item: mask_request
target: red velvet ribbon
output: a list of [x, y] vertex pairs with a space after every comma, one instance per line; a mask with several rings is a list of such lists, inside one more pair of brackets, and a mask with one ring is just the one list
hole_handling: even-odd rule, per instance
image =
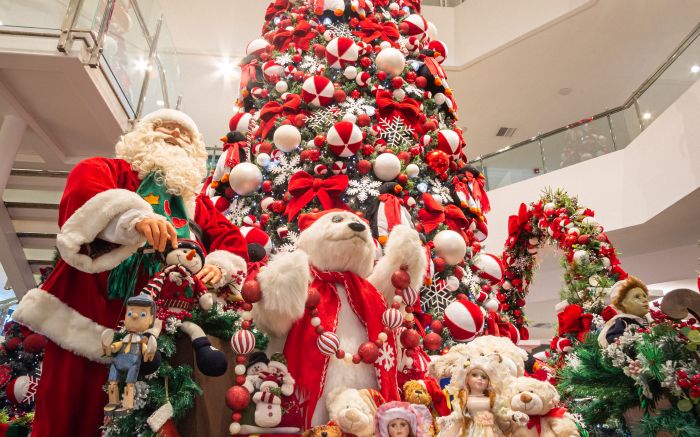
[[403, 0], [403, 2], [404, 6], [408, 6], [416, 11], [416, 13], [420, 13], [421, 11], [421, 0]]
[[276, 15], [280, 12], [288, 10], [290, 8], [290, 4], [288, 0], [275, 0], [274, 3], [270, 4], [267, 9], [265, 15], [265, 20], [268, 21], [272, 19]]
[[390, 118], [397, 113], [406, 121], [408, 125], [414, 129], [413, 135], [417, 140], [417, 135], [423, 133], [422, 125], [419, 121], [420, 110], [420, 106], [418, 102], [410, 98], [406, 98], [401, 102], [395, 101], [391, 92], [384, 90], [378, 90], [376, 96], [376, 103], [380, 118]]
[[584, 313], [582, 306], [571, 304], [566, 307], [563, 311], [558, 314], [558, 335], [562, 336], [565, 334], [575, 334], [579, 341], [583, 341], [585, 336], [589, 333], [592, 322], [593, 314]]
[[529, 430], [535, 426], [539, 435], [541, 432], [541, 417], [554, 418], [559, 418], [564, 417], [565, 413], [567, 412], [566, 408], [558, 407], [559, 408], [554, 408], [547, 413], [543, 416], [537, 415], [530, 416], [530, 419], [527, 426]]
[[262, 260], [255, 262], [247, 262], [247, 275], [246, 280], [251, 280], [256, 278], [261, 268], [267, 264], [269, 257], [265, 256]]
[[395, 196], [389, 193], [379, 195], [379, 201], [384, 203], [384, 210], [386, 218], [388, 231], [390, 232], [394, 226], [401, 223], [401, 204], [399, 199]]
[[517, 215], [511, 215], [508, 220], [508, 232], [509, 236], [508, 243], [509, 247], [513, 247], [516, 243], [524, 227], [529, 221], [527, 211], [527, 206], [523, 203], [521, 203]]
[[310, 203], [314, 197], [318, 199], [322, 206], [325, 210], [336, 208], [347, 209], [345, 203], [340, 200], [340, 195], [344, 192], [348, 185], [349, 180], [347, 175], [337, 175], [324, 179], [315, 178], [311, 175], [303, 171], [296, 173], [289, 179], [288, 190], [292, 197], [287, 206], [286, 211], [289, 220], [292, 220], [300, 211], [304, 207]]
[[304, 50], [309, 50], [311, 41], [317, 36], [317, 32], [312, 27], [308, 21], [303, 20], [299, 20], [292, 31], [284, 30], [280, 30], [275, 33], [272, 39], [272, 43], [279, 51], [285, 51], [293, 41], [297, 48]]
[[249, 148], [246, 141], [239, 141], [235, 143], [225, 143], [223, 147], [223, 151], [227, 154], [225, 164], [225, 166], [231, 168], [240, 163], [241, 149]]
[[269, 133], [274, 128], [274, 124], [278, 117], [285, 115], [295, 115], [299, 113], [299, 109], [301, 105], [302, 99], [300, 95], [296, 94], [288, 94], [286, 101], [282, 104], [276, 101], [270, 101], [263, 106], [260, 111], [259, 122], [259, 127], [256, 136], [260, 136], [261, 138], [265, 139]]
[[241, 70], [240, 89], [246, 89], [251, 82], [257, 82], [257, 72], [258, 60], [252, 60], [251, 62], [242, 66]]
[[362, 20], [359, 24], [359, 31], [353, 31], [353, 34], [362, 38], [365, 43], [372, 43], [375, 39], [380, 39], [384, 41], [395, 42], [400, 38], [400, 34], [395, 24], [391, 21], [379, 23], [376, 17], [372, 16]]
[[424, 193], [422, 197], [425, 205], [418, 213], [419, 219], [423, 226], [426, 233], [430, 233], [443, 223], [449, 227], [450, 229], [459, 233], [465, 238], [464, 231], [468, 228], [469, 224], [468, 220], [460, 209], [454, 205], [450, 204], [446, 206], [439, 204], [431, 194]]
[[466, 175], [468, 182], [472, 183], [472, 194], [474, 198], [478, 200], [481, 206], [482, 215], [491, 211], [489, 200], [485, 188], [485, 177], [480, 173], [478, 177], [474, 177], [473, 173], [467, 172]]
[[500, 337], [500, 333], [499, 324], [500, 318], [496, 312], [490, 311], [487, 315], [486, 323], [487, 327], [487, 331], [488, 335]]

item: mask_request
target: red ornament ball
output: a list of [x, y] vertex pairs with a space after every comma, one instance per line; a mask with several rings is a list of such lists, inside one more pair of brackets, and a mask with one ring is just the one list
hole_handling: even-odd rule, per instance
[[437, 257], [433, 259], [433, 263], [435, 268], [435, 271], [440, 272], [444, 271], [446, 267], [446, 262], [441, 257]]
[[225, 397], [226, 403], [228, 407], [232, 410], [236, 412], [242, 411], [249, 405], [250, 401], [250, 394], [247, 389], [239, 385], [231, 387], [227, 391]]
[[43, 351], [48, 341], [46, 337], [40, 334], [36, 333], [32, 333], [24, 339], [23, 343], [23, 347], [24, 351], [30, 353], [35, 354], [39, 353]]
[[370, 161], [366, 160], [359, 160], [357, 164], [357, 170], [359, 173], [364, 175], [369, 173], [372, 169], [372, 165]]
[[402, 289], [407, 288], [410, 284], [410, 275], [406, 271], [402, 270], [397, 270], [392, 274], [391, 278], [391, 282], [393, 287], [398, 289]]
[[440, 335], [434, 332], [432, 332], [425, 335], [423, 339], [423, 347], [429, 351], [436, 351], [440, 349], [442, 345], [442, 339]]
[[326, 137], [322, 135], [317, 135], [314, 139], [314, 145], [319, 148], [323, 147], [326, 141]]
[[313, 48], [314, 52], [315, 55], [320, 58], [325, 58], [326, 48], [321, 44], [315, 44]]
[[383, 71], [378, 71], [377, 74], [377, 78], [381, 81], [382, 81], [386, 80], [387, 76], [387, 73]]
[[371, 122], [371, 118], [366, 114], [361, 114], [357, 116], [356, 123], [358, 126], [363, 127], [369, 126]]
[[246, 302], [251, 303], [255, 303], [261, 300], [262, 294], [261, 288], [259, 283], [256, 279], [252, 279], [244, 282], [241, 291], [241, 295]]
[[421, 337], [419, 333], [414, 329], [406, 329], [401, 333], [400, 338], [401, 343], [405, 348], [410, 349], [416, 348], [420, 343]]
[[272, 190], [272, 181], [268, 180], [264, 180], [266, 181], [263, 181], [261, 186], [262, 188], [265, 193], [270, 193]]
[[427, 85], [427, 80], [425, 77], [421, 76], [417, 77], [416, 76], [415, 82], [416, 86], [422, 89], [424, 89]]
[[362, 67], [367, 68], [370, 66], [371, 66], [372, 62], [370, 58], [368, 57], [362, 57], [360, 60], [360, 65], [361, 63]]
[[240, 386], [241, 386], [245, 383], [246, 379], [245, 380], [245, 375], [237, 375], [235, 379], [235, 383]]
[[277, 200], [272, 203], [271, 206], [272, 211], [278, 214], [280, 214], [285, 211], [285, 206], [284, 202]]
[[321, 299], [319, 292], [314, 288], [309, 288], [307, 296], [306, 305], [307, 308], [310, 309], [316, 308], [320, 302], [320, 297]]
[[438, 150], [433, 150], [426, 155], [426, 161], [428, 165], [435, 173], [440, 174], [445, 173], [449, 168], [449, 156], [444, 151]]
[[374, 363], [377, 359], [379, 355], [379, 351], [377, 345], [373, 342], [364, 342], [358, 349], [358, 354], [363, 362], [369, 364]]
[[343, 102], [346, 100], [347, 96], [346, 92], [344, 90], [340, 89], [334, 91], [334, 100], [339, 103]]
[[444, 327], [443, 323], [439, 320], [435, 319], [430, 324], [430, 329], [434, 332], [439, 334], [443, 331]]
[[[398, 177], [397, 180], [400, 184], [405, 185], [408, 181], [408, 177], [405, 173], [401, 173]], [[398, 185], [397, 188], [399, 187]]]
[[257, 149], [257, 153], [264, 153], [271, 154], [273, 150], [273, 146], [271, 143], [267, 142], [263, 142], [258, 145]]
[[392, 80], [392, 87], [395, 89], [399, 89], [403, 86], [404, 82], [402, 78], [399, 76], [395, 76]]
[[22, 339], [18, 337], [12, 337], [6, 341], [5, 345], [8, 350], [17, 350], [22, 343]]

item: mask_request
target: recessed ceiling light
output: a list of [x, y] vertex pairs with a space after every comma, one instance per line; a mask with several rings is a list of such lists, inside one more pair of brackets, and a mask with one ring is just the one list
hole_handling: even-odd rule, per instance
[[644, 120], [648, 120], [652, 118], [652, 114], [649, 112], [645, 112], [642, 116], [642, 117]]
[[700, 66], [698, 65], [693, 65], [690, 69], [690, 70], [692, 73], [696, 73], [700, 72]]
[[570, 94], [572, 92], [572, 88], [566, 87], [562, 88], [560, 88], [557, 93], [563, 96]]
[[159, 106], [164, 106], [164, 101], [162, 100], [157, 100], [156, 103]]

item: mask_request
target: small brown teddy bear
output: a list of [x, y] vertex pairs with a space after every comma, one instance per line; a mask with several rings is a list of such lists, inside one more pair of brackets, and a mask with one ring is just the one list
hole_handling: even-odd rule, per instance
[[339, 426], [332, 424], [326, 425], [320, 425], [307, 430], [302, 434], [302, 437], [341, 437], [345, 436]]
[[438, 429], [436, 421], [436, 417], [449, 415], [451, 412], [447, 404], [447, 398], [440, 388], [438, 382], [427, 376], [425, 380], [410, 380], [403, 384], [403, 397], [405, 401], [414, 404], [425, 405], [431, 413], [433, 420], [433, 424], [430, 429], [430, 435], [436, 435]]

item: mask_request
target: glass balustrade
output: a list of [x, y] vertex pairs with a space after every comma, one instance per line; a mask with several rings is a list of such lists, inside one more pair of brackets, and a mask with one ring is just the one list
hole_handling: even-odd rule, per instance
[[700, 24], [698, 24], [660, 68], [620, 107], [538, 136], [499, 151], [474, 158], [470, 164], [483, 169], [487, 189], [495, 189], [604, 155], [625, 148], [664, 111], [700, 78]]

